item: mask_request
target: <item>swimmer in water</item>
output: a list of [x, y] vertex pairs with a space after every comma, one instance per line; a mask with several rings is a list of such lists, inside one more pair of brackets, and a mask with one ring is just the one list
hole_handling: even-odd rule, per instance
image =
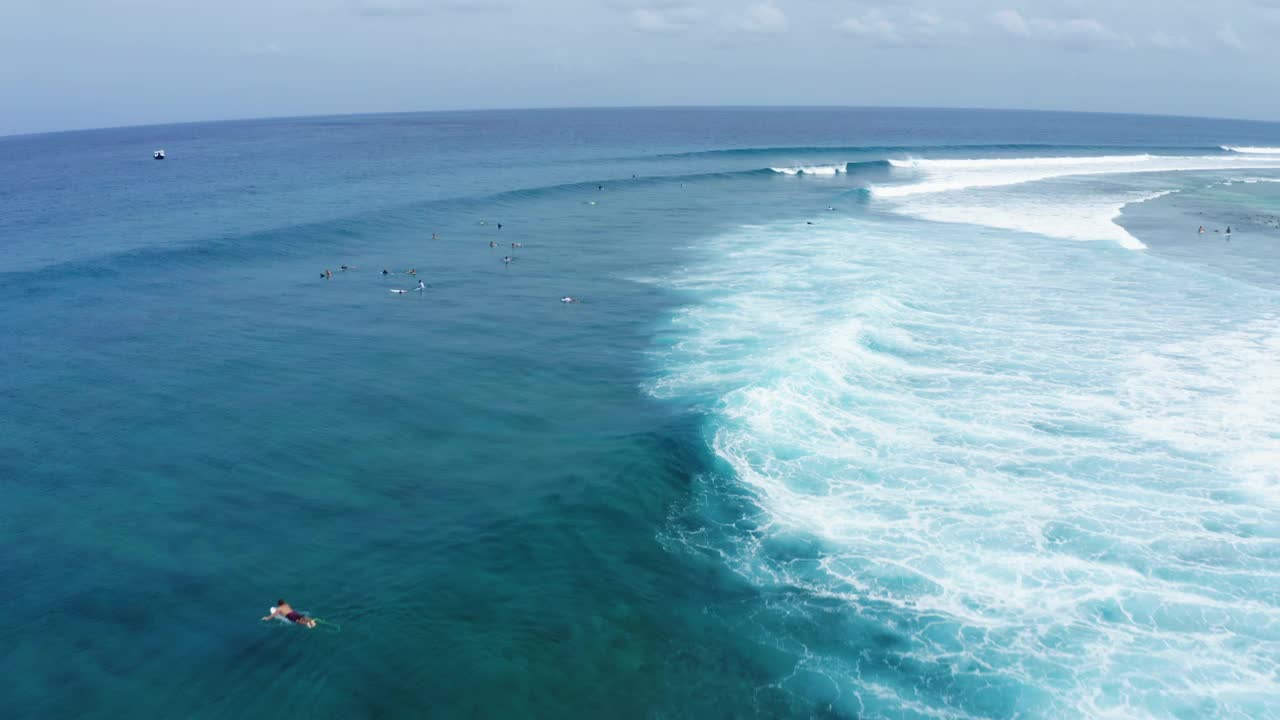
[[340, 269], [341, 271], [345, 271], [351, 269], [357, 269], [353, 266], [340, 265]]
[[520, 243], [516, 243], [515, 242], [511, 243], [511, 248], [522, 248], [524, 244]]
[[561, 298], [560, 302], [564, 303], [569, 304], [579, 303], [581, 301], [578, 299], [570, 296], [566, 296]]
[[406, 273], [412, 276], [416, 276], [416, 268], [412, 268]]
[[439, 239], [439, 237], [437, 233], [433, 232], [432, 235], [432, 239], [435, 240]]
[[390, 274], [388, 270], [384, 268], [381, 272], [382, 275], [386, 276]]
[[501, 223], [497, 223], [496, 226], [498, 230], [500, 230], [502, 229], [502, 225]]
[[330, 279], [332, 278], [332, 274], [330, 270], [326, 268], [322, 276], [326, 279]]
[[496, 247], [496, 242], [492, 241], [489, 242], [489, 247], [493, 248]]
[[513, 259], [509, 256], [504, 256], [503, 261], [505, 263], [509, 264], [512, 260]]
[[1204, 226], [1200, 226], [1198, 232], [1198, 233], [1203, 234], [1207, 231], [1206, 230]]
[[279, 599], [275, 607], [271, 608], [269, 614], [261, 619], [264, 621], [276, 618], [280, 618], [296, 624], [302, 625], [310, 629], [314, 629], [317, 623], [315, 619], [308, 617], [296, 611], [283, 599]]

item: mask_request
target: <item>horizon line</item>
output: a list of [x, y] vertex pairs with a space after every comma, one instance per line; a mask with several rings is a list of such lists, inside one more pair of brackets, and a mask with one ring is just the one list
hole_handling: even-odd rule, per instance
[[1162, 118], [1237, 122], [1280, 126], [1280, 120], [1269, 120], [1201, 115], [1085, 110], [1073, 110], [913, 105], [853, 105], [831, 104], [769, 105], [621, 105], [464, 108], [326, 113], [295, 115], [270, 115], [214, 119], [83, 127], [0, 134], [0, 141], [16, 138], [26, 138], [57, 134], [117, 130], [275, 121], [408, 115], [566, 111], [673, 110], [814, 110], [818, 109], [845, 110], [905, 110], [967, 112], [994, 112]]

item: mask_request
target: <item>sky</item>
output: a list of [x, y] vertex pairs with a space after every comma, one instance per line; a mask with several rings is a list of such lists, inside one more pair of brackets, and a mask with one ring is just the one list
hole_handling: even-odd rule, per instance
[[523, 0], [7, 0], [0, 4], [0, 134], [251, 117], [452, 109], [656, 105], [816, 105], [1020, 108], [1192, 115], [1280, 120], [1280, 0]]

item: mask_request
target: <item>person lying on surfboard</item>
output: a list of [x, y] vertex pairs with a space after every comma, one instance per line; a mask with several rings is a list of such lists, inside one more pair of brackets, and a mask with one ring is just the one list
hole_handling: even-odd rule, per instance
[[312, 629], [316, 627], [316, 620], [300, 613], [295, 610], [283, 599], [279, 599], [276, 606], [270, 609], [269, 614], [260, 619], [265, 621], [275, 618], [281, 618], [290, 622], [304, 626]]

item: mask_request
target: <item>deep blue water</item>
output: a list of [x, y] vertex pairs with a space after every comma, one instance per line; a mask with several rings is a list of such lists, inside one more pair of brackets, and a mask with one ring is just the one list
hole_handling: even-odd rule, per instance
[[[0, 138], [0, 668], [0, 717], [806, 717], [873, 718], [1280, 717], [1280, 182], [1280, 125], [1181, 118], [974, 111], [803, 109], [668, 109], [439, 113], [191, 124]], [[339, 625], [311, 631], [257, 620], [277, 597]]]

